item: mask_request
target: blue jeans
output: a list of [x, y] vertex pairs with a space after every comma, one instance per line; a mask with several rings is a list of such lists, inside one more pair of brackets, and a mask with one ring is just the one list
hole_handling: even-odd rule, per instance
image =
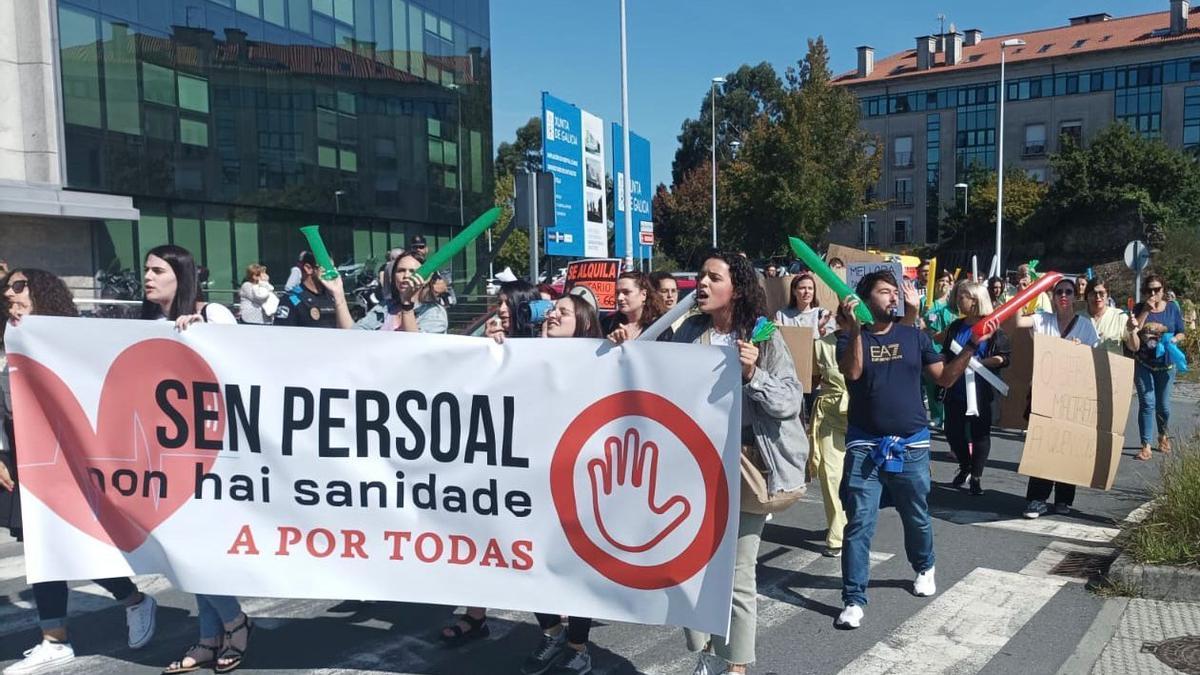
[[225, 632], [224, 625], [235, 621], [241, 613], [240, 603], [236, 597], [229, 596], [196, 594], [200, 630], [200, 639], [206, 641], [219, 640]]
[[1154, 370], [1140, 363], [1135, 363], [1135, 385], [1139, 403], [1138, 410], [1138, 422], [1141, 445], [1151, 444], [1152, 423], [1156, 420], [1159, 435], [1168, 435], [1170, 412], [1170, 399], [1176, 369]]
[[915, 572], [922, 573], [934, 567], [933, 534], [927, 503], [931, 483], [928, 448], [912, 448], [905, 451], [903, 471], [896, 473], [883, 472], [871, 459], [868, 448], [847, 449], [840, 493], [847, 518], [844, 534], [842, 562], [843, 588], [842, 596], [844, 604], [866, 605], [870, 571], [869, 560], [870, 548], [878, 517], [882, 489], [886, 487], [891, 501], [896, 507], [902, 521], [907, 557]]

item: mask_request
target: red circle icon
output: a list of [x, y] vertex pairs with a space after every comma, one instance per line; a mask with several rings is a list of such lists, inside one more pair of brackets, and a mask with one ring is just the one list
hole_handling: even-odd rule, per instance
[[[551, 463], [550, 478], [553, 500], [566, 536], [576, 554], [608, 579], [631, 588], [652, 590], [675, 586], [692, 577], [709, 562], [719, 547], [727, 526], [729, 502], [728, 486], [720, 454], [702, 429], [680, 408], [662, 396], [644, 391], [624, 391], [600, 399], [583, 410], [568, 426], [557, 446]], [[578, 514], [574, 475], [579, 458], [588, 440], [603, 426], [617, 419], [630, 416], [646, 418], [657, 422], [673, 433], [689, 451], [700, 469], [704, 486], [704, 509], [699, 529], [693, 541], [675, 558], [656, 565], [637, 565], [621, 560], [596, 545], [582, 527]]]

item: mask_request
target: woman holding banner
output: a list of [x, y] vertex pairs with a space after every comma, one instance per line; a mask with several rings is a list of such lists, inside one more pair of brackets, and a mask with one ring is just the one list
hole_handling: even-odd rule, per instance
[[[742, 439], [743, 500], [738, 529], [733, 588], [732, 614], [728, 637], [718, 637], [692, 630], [685, 631], [689, 650], [700, 652], [696, 673], [743, 673], [755, 659], [756, 622], [756, 560], [767, 512], [780, 509], [802, 496], [809, 441], [799, 418], [803, 389], [796, 378], [793, 361], [781, 336], [777, 333], [757, 345], [751, 339], [757, 319], [765, 314], [766, 298], [753, 267], [743, 255], [713, 251], [704, 262], [697, 281], [696, 304], [702, 314], [689, 318], [674, 336], [674, 341], [719, 346], [736, 350], [741, 364], [743, 388]], [[746, 482], [748, 471], [761, 472], [763, 463], [772, 467], [765, 496]], [[748, 477], [757, 485], [763, 480], [761, 475]]]
[[[527, 312], [522, 312], [520, 308], [542, 299], [538, 288], [522, 279], [502, 283], [498, 291], [495, 314], [485, 325], [485, 335], [498, 343], [503, 343], [508, 338], [519, 338], [534, 337], [536, 327], [529, 323]], [[477, 639], [484, 638], [491, 634], [487, 621], [487, 609], [483, 607], [467, 607], [463, 614], [456, 616], [455, 622], [441, 629], [440, 638], [447, 647], [459, 647]]]
[[[173, 321], [180, 331], [196, 323], [235, 324], [232, 313], [220, 304], [199, 301], [199, 285], [195, 261], [190, 251], [174, 245], [161, 245], [150, 250], [145, 261], [142, 319]], [[199, 641], [187, 649], [184, 656], [168, 665], [163, 671], [164, 675], [173, 675], [211, 668], [217, 673], [229, 673], [239, 668], [247, 648], [253, 624], [243, 612], [237, 598], [228, 596], [196, 594], [199, 625]], [[341, 296], [341, 281], [339, 277], [332, 282], [323, 280], [337, 296]]]
[[[610, 317], [606, 325], [606, 332], [611, 336], [618, 331], [622, 331], [622, 337], [613, 341], [633, 340], [666, 312], [661, 297], [652, 284], [648, 275], [635, 271], [623, 272], [618, 278], [616, 290], [616, 298], [617, 312]], [[669, 329], [657, 338], [657, 341], [670, 342], [673, 331]]]
[[[587, 649], [592, 620], [587, 617], [570, 616], [565, 626], [559, 613], [534, 613], [543, 632], [540, 642], [524, 661], [521, 668], [522, 675], [540, 675], [545, 672], [554, 675], [583, 675], [592, 671], [591, 656]], [[594, 308], [584, 298], [574, 295], [565, 295], [556, 300], [554, 308], [548, 312], [543, 327], [544, 337], [555, 338], [603, 338], [599, 318]]]
[[[1018, 327], [1031, 329], [1033, 333], [1057, 337], [1094, 348], [1101, 342], [1091, 321], [1075, 313], [1074, 304], [1076, 290], [1073, 280], [1064, 278], [1056, 282], [1052, 290], [1054, 313], [1039, 311], [1027, 316], [1018, 316], [1016, 322]], [[1034, 519], [1051, 511], [1046, 502], [1053, 491], [1055, 499], [1053, 513], [1062, 515], [1071, 511], [1076, 491], [1075, 485], [1030, 476], [1027, 489], [1027, 504], [1023, 513], [1024, 517]]]
[[[960, 488], [968, 481], [971, 495], [982, 495], [981, 478], [990, 450], [990, 435], [993, 393], [991, 386], [981, 381], [975, 384], [973, 375], [968, 372], [947, 390], [945, 400], [945, 435], [959, 465], [959, 470], [952, 482], [953, 487]], [[983, 317], [991, 313], [993, 308], [988, 291], [981, 283], [962, 282], [957, 286], [951, 308], [963, 317], [952, 322], [945, 333], [942, 349], [943, 354], [952, 353], [951, 344], [955, 342], [961, 347], [970, 340], [973, 326]], [[982, 364], [994, 373], [1009, 364], [1011, 350], [1008, 337], [998, 328], [989, 339], [980, 343], [975, 356]]]
[[[42, 641], [24, 653], [24, 658], [5, 669], [6, 675], [17, 675], [40, 672], [61, 666], [73, 660], [75, 655], [67, 634], [68, 587], [65, 581], [32, 583], [34, 601], [42, 633]], [[9, 325], [16, 326], [27, 315], [78, 317], [78, 313], [69, 290], [63, 281], [52, 273], [37, 269], [17, 269], [10, 274], [2, 291], [6, 303]], [[126, 608], [129, 648], [138, 649], [147, 644], [155, 632], [157, 603], [153, 597], [143, 594], [128, 577], [93, 580]], [[0, 488], [7, 492], [0, 500], [0, 517], [18, 542], [23, 539], [15, 449], [5, 453], [0, 464]], [[15, 446], [15, 437], [9, 397], [8, 374], [6, 369], [2, 375], [4, 396], [4, 431]]]

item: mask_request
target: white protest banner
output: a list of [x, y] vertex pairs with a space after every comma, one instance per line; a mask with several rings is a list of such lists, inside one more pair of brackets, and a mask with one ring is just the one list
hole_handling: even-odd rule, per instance
[[379, 332], [199, 325], [179, 334], [166, 322], [33, 317], [6, 334], [13, 394], [29, 581], [163, 574], [184, 590], [201, 593], [274, 597], [387, 600], [528, 610], [656, 624], [683, 625], [724, 635], [729, 621], [739, 498], [740, 370], [734, 349], [641, 342], [616, 348], [596, 339], [512, 339], [501, 345], [478, 338]]

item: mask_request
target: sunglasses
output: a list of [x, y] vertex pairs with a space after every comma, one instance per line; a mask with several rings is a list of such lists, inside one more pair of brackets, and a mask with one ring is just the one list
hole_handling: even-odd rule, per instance
[[23, 293], [26, 289], [29, 283], [27, 279], [22, 279], [13, 281], [3, 287], [3, 290], [7, 290], [11, 289], [14, 293]]
[[1158, 286], [1154, 287], [1147, 287], [1147, 291], [1150, 293], [1157, 293], [1163, 291], [1163, 287], [1161, 286]]
[[1072, 289], [1054, 289], [1054, 296], [1074, 296], [1076, 292]]

